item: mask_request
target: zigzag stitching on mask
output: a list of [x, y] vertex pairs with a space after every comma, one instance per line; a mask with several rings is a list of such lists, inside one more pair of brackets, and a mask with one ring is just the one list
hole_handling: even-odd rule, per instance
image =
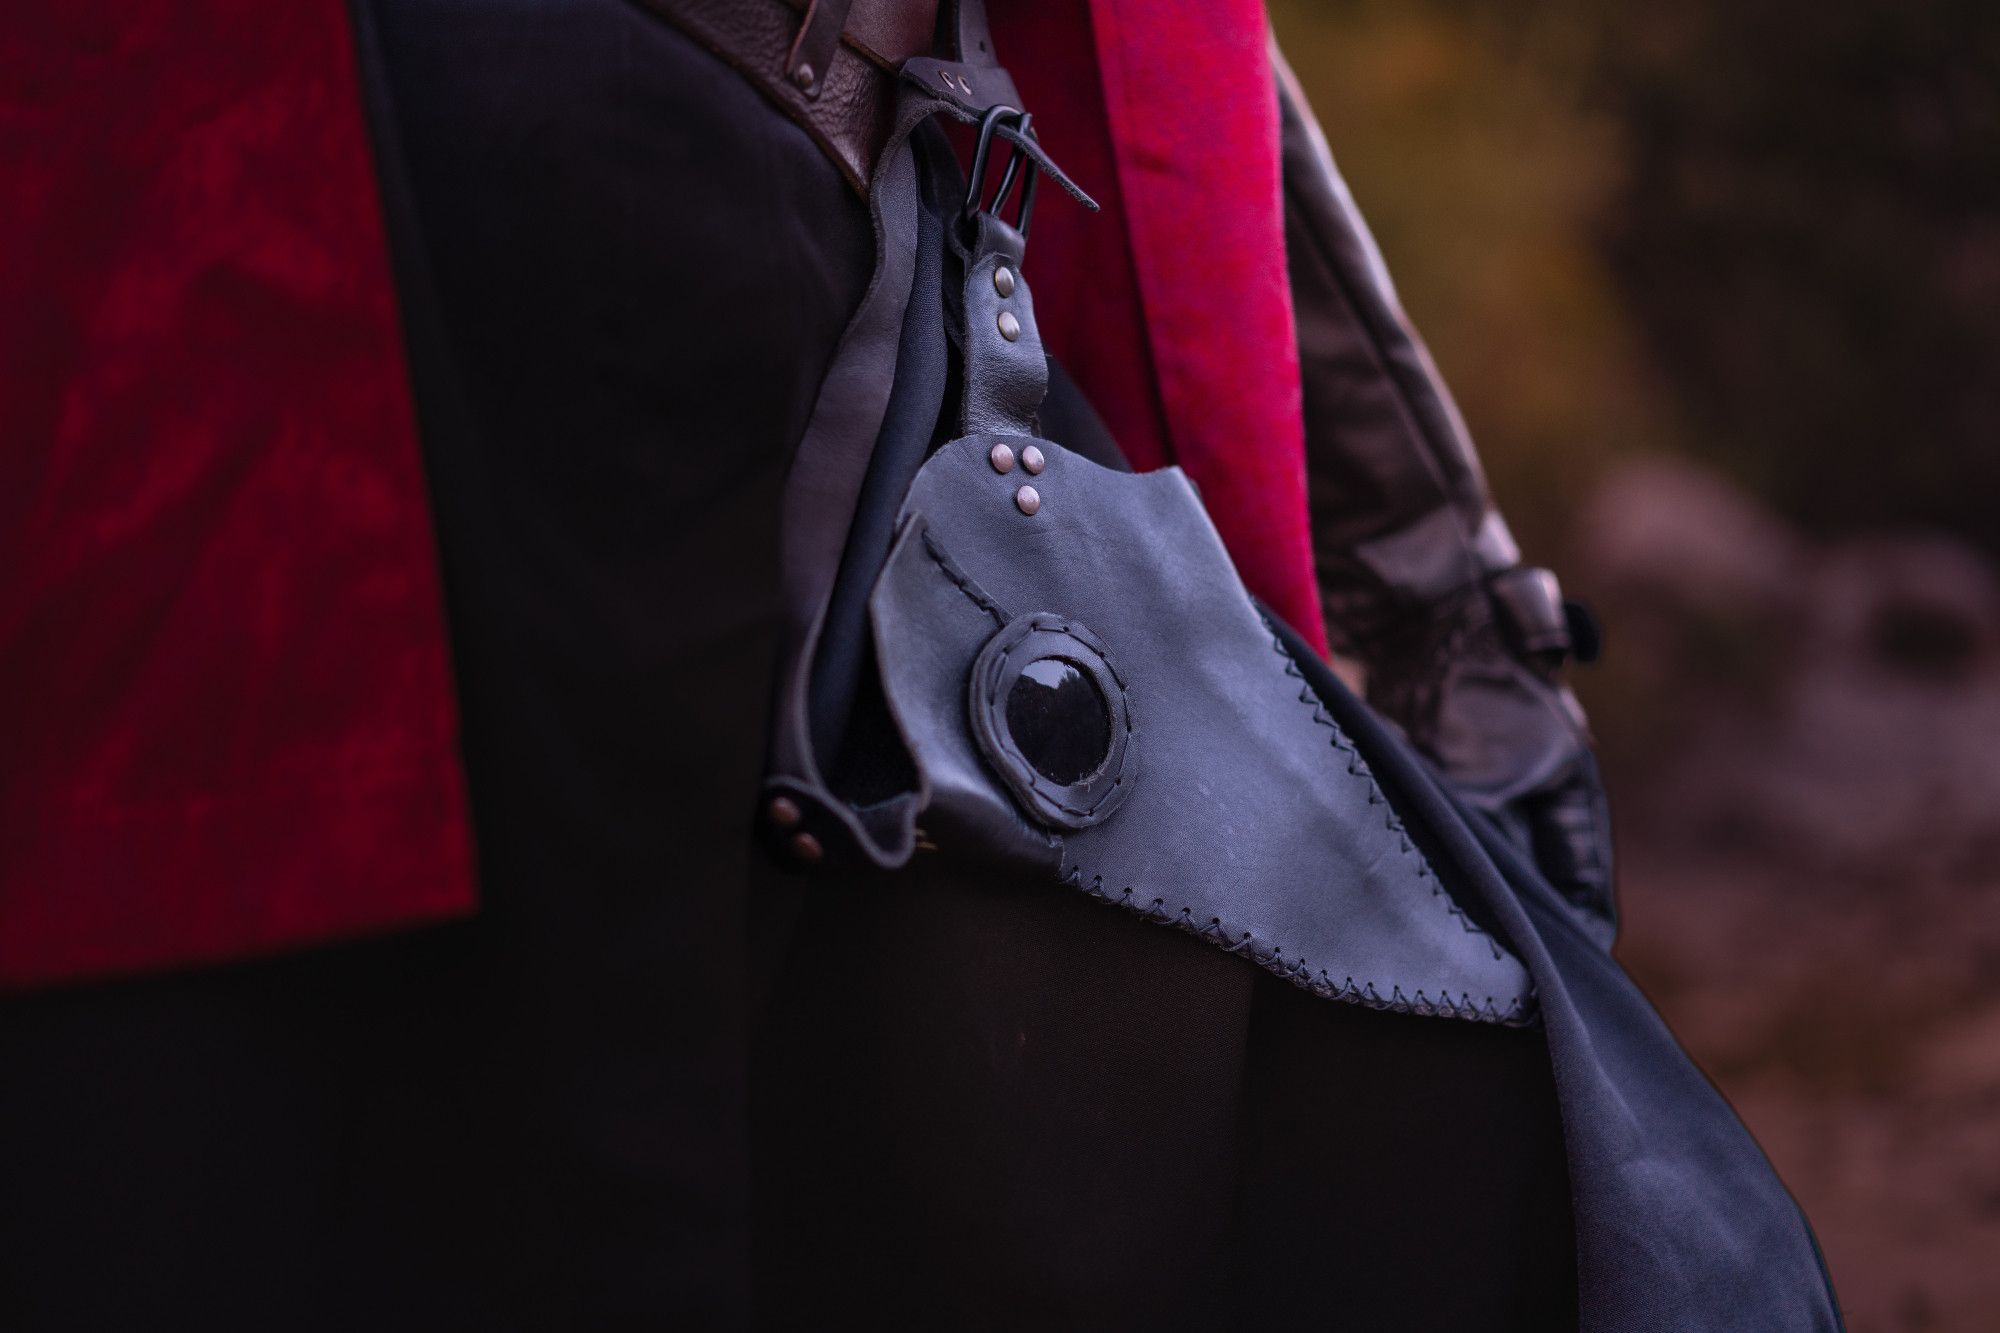
[[1348, 756], [1347, 773], [1366, 782], [1368, 804], [1383, 807], [1385, 827], [1397, 837], [1403, 854], [1415, 860], [1419, 877], [1429, 882], [1433, 899], [1439, 899], [1466, 932], [1484, 938], [1497, 961], [1504, 956], [1500, 947], [1488, 932], [1471, 919], [1442, 885], [1425, 856], [1417, 849], [1356, 746], [1340, 729], [1306, 679], [1281, 638], [1273, 634], [1272, 646], [1283, 660], [1285, 673], [1300, 682], [1299, 701], [1311, 708], [1314, 721], [1329, 729], [1332, 748]]
[[[1064, 871], [1062, 881], [1084, 891], [1100, 901], [1124, 907], [1154, 922], [1169, 924], [1251, 960], [1315, 995], [1387, 1011], [1461, 1018], [1516, 1027], [1532, 1021], [1532, 1011], [1518, 998], [1502, 1012], [1490, 995], [1482, 1007], [1465, 992], [1455, 1002], [1447, 992], [1431, 998], [1419, 988], [1412, 999], [1393, 986], [1390, 998], [1381, 996], [1371, 981], [1356, 986], [1351, 976], [1336, 984], [1324, 970], [1313, 977], [1303, 960], [1285, 963], [1281, 946], [1267, 946], [1246, 932], [1233, 941], [1223, 931], [1218, 917], [1205, 927], [1194, 924], [1191, 909], [1182, 908], [1177, 918], [1164, 909], [1164, 900], [1155, 899], [1151, 908], [1139, 908], [1129, 887], [1116, 896], [1103, 889], [1101, 875], [1084, 884], [1080, 868]], [[1326, 710], [1275, 633], [1271, 643], [1284, 662], [1284, 672], [1301, 683], [1299, 700], [1312, 708], [1314, 720], [1329, 729], [1332, 747], [1349, 757], [1347, 772], [1367, 782], [1369, 804], [1385, 807], [1385, 826], [1398, 837], [1401, 853], [1416, 860], [1417, 873], [1430, 884], [1433, 898], [1440, 899], [1466, 932], [1484, 938], [1497, 961], [1505, 956], [1496, 941], [1464, 912], [1439, 882], [1427, 859], [1417, 850], [1359, 752]], [[920, 536], [930, 559], [967, 598], [1002, 625], [1008, 623], [1005, 611], [958, 567], [925, 530]]]
[[1228, 931], [1218, 916], [1203, 923], [1196, 920], [1190, 908], [1171, 909], [1160, 897], [1145, 903], [1129, 887], [1116, 891], [1106, 888], [1102, 875], [1085, 876], [1081, 868], [1073, 867], [1062, 872], [1062, 882], [1101, 903], [1122, 908], [1147, 921], [1173, 927], [1228, 952], [1245, 957], [1267, 971], [1320, 998], [1356, 1004], [1373, 1010], [1458, 1019], [1504, 1026], [1523, 1026], [1533, 1022], [1533, 990], [1502, 1009], [1491, 995], [1482, 1004], [1465, 991], [1454, 998], [1448, 990], [1432, 995], [1419, 988], [1407, 996], [1397, 985], [1385, 997], [1372, 980], [1356, 981], [1351, 975], [1337, 980], [1324, 970], [1313, 971], [1305, 958], [1286, 958], [1282, 947], [1259, 940], [1250, 933]]

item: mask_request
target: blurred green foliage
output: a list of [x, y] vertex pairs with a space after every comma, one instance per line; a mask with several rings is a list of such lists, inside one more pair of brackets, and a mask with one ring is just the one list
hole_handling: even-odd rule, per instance
[[1559, 559], [1571, 512], [1599, 469], [1625, 449], [1669, 449], [1704, 458], [1809, 527], [1828, 532], [1934, 524], [2000, 552], [2000, 6], [1988, 0], [1879, 0], [1843, 5], [1805, 0], [1688, 0], [1666, 7], [1600, 0], [1273, 0], [1273, 23], [1386, 254], [1409, 309], [1462, 402], [1503, 503], [1533, 556]]

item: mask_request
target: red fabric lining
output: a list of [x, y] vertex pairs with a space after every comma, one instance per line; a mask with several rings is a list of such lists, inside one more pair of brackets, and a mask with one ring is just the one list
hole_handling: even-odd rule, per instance
[[35, 6], [0, 33], [0, 151], [11, 205], [0, 217], [0, 424], [0, 984], [25, 984], [263, 951], [470, 909], [474, 881], [437, 570], [377, 194], [343, 4], [131, 3]]
[[1024, 268], [1032, 283], [1040, 335], [1087, 395], [1134, 466], [1147, 471], [1173, 462], [1126, 225], [1126, 210], [1102, 92], [1088, 0], [1049, 0], [1031, 5], [1004, 6], [993, 18], [998, 49], [1025, 53], [1010, 72], [1036, 119], [1035, 131], [1056, 161], [1088, 190], [1103, 210], [1094, 216], [1053, 190], [1041, 193]]
[[1038, 210], [1028, 262], [1044, 340], [1077, 378], [1137, 467], [1176, 462], [1193, 478], [1248, 587], [1325, 652], [1307, 518], [1301, 391], [1284, 248], [1276, 99], [1263, 7], [1253, 0], [1046, 0], [1035, 5], [997, 7], [995, 39], [1052, 154], [1098, 198], [1105, 212], [1093, 218], [1053, 197]]
[[[90, 0], [33, 7], [0, 32], [0, 165], [11, 188], [0, 243], [0, 687], [0, 985], [22, 985], [256, 953], [470, 911], [474, 875], [439, 583], [387, 256], [344, 4], [334, 0], [274, 7], [241, 0]], [[1108, 206], [1095, 220], [1051, 197], [1038, 215], [1031, 263], [1046, 335], [1141, 467], [1177, 460], [1197, 482], [1250, 587], [1313, 639], [1321, 633], [1306, 528], [1298, 375], [1282, 243], [1275, 105], [1257, 1], [1052, 0], [1002, 10], [999, 38], [1051, 148]]]

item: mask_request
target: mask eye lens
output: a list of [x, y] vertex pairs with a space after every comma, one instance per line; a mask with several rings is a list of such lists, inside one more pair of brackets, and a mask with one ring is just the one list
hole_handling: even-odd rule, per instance
[[1067, 787], [1095, 774], [1103, 765], [1110, 749], [1111, 727], [1107, 705], [1093, 677], [1076, 663], [1060, 657], [1043, 657], [1024, 666], [1008, 693], [1005, 710], [1007, 728], [1019, 752], [1041, 776]]
[[1111, 817], [1137, 780], [1132, 758], [1137, 736], [1129, 711], [1127, 682], [1106, 658], [1107, 647], [1081, 623], [1050, 613], [1034, 613], [1009, 620], [986, 643], [967, 671], [968, 725], [994, 776], [1002, 782], [1028, 817], [1047, 828], [1081, 830]]

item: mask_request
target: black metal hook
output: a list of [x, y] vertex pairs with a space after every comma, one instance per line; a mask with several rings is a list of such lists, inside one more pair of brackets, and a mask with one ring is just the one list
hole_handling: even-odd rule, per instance
[[1014, 227], [1025, 240], [1031, 222], [1040, 171], [1035, 161], [1016, 144], [1003, 171], [999, 186], [990, 203], [982, 201], [984, 181], [987, 172], [992, 142], [1000, 124], [1013, 117], [1015, 133], [1024, 137], [1032, 136], [1032, 115], [1017, 108], [1001, 105], [989, 109], [981, 119], [973, 158], [968, 174], [968, 190], [962, 214], [968, 220], [982, 212], [998, 215], [1018, 181], [1022, 189]]

